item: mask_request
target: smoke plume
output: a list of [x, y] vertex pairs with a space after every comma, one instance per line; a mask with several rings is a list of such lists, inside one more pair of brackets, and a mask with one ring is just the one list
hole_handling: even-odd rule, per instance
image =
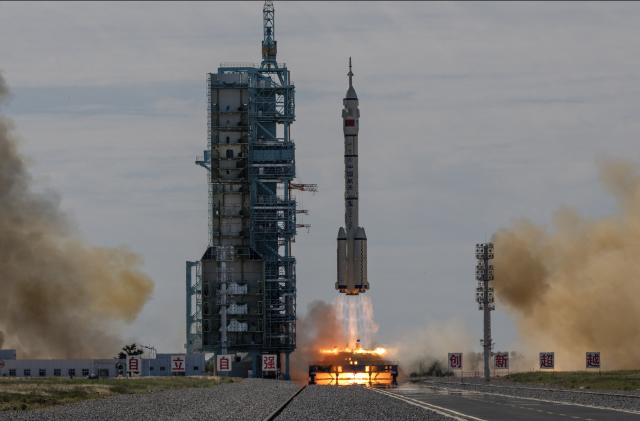
[[[0, 114], [0, 345], [17, 349], [20, 355], [27, 357], [80, 357], [113, 356], [122, 345], [115, 332], [120, 324], [134, 320], [153, 290], [152, 281], [140, 271], [141, 258], [124, 248], [106, 248], [89, 246], [80, 239], [59, 207], [58, 201], [50, 195], [33, 192], [31, 178], [12, 132], [12, 123]], [[0, 73], [0, 104], [8, 97], [8, 88]]]
[[348, 343], [348, 335], [344, 332], [343, 323], [338, 314], [334, 305], [321, 301], [315, 301], [309, 305], [308, 313], [297, 321], [297, 340], [296, 349], [292, 359], [292, 376], [294, 380], [302, 381], [306, 381], [308, 374], [308, 365], [321, 359], [320, 349], [330, 349], [336, 346], [346, 346]]
[[472, 352], [474, 342], [476, 341], [470, 333], [468, 329], [461, 321], [452, 319], [445, 321], [435, 321], [420, 330], [410, 331], [399, 343], [399, 347], [394, 353], [399, 359], [401, 369], [406, 373], [425, 374], [431, 368], [439, 367], [444, 372], [448, 371], [448, 363], [447, 359], [448, 353], [459, 352], [463, 353], [464, 371], [478, 371], [480, 367], [476, 353]]
[[611, 216], [593, 219], [583, 217], [576, 210], [562, 209], [554, 215], [552, 226], [548, 229], [524, 220], [507, 229], [497, 232], [495, 236], [495, 288], [497, 298], [516, 314], [520, 333], [529, 354], [547, 351], [556, 351], [556, 366], [560, 369], [573, 369], [584, 368], [585, 351], [600, 351], [603, 369], [628, 369], [640, 367], [640, 353], [636, 352], [640, 344], [640, 228], [640, 173], [637, 167], [627, 161], [607, 161], [600, 164], [601, 179], [606, 188], [616, 199], [617, 209]]

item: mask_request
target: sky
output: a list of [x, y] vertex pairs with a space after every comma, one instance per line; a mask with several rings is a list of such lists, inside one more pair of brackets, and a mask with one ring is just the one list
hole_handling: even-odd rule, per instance
[[[343, 221], [343, 139], [341, 131], [341, 102], [347, 88], [346, 61], [353, 56], [354, 84], [360, 100], [360, 221], [368, 236], [370, 294], [382, 344], [395, 342], [434, 323], [465, 327], [479, 340], [482, 334], [482, 316], [475, 303], [475, 243], [489, 241], [495, 231], [523, 218], [546, 225], [556, 209], [571, 205], [589, 217], [607, 214], [614, 205], [597, 180], [597, 160], [607, 157], [622, 157], [637, 161], [640, 100], [640, 3], [486, 2], [275, 2], [278, 60], [287, 63], [296, 87], [296, 121], [293, 126], [299, 182], [319, 184], [319, 193], [305, 193], [301, 199], [311, 231], [301, 230], [295, 242], [298, 280], [298, 311], [302, 314], [313, 300], [334, 300], [336, 234]], [[14, 121], [38, 189], [55, 191], [83, 237], [95, 245], [125, 245], [144, 257], [144, 269], [156, 282], [155, 292], [136, 322], [126, 329], [126, 335], [167, 352], [183, 350], [184, 338], [184, 261], [199, 259], [207, 244], [207, 190], [204, 170], [192, 163], [206, 146], [206, 75], [224, 61], [259, 62], [262, 31], [262, 2], [139, 2], [35, 3], [0, 2], [0, 68], [14, 95], [6, 111]], [[498, 303], [493, 334], [498, 349], [509, 349], [519, 336], [508, 311]]]

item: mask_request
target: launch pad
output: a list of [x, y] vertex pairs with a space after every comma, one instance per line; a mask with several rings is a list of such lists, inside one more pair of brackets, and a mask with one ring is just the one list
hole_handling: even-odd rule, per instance
[[383, 347], [372, 350], [361, 349], [358, 345], [354, 348], [321, 350], [322, 360], [317, 364], [309, 365], [309, 384], [342, 386], [347, 385], [362, 385], [370, 387], [380, 387], [385, 388], [397, 386], [398, 365], [384, 359], [386, 351]]

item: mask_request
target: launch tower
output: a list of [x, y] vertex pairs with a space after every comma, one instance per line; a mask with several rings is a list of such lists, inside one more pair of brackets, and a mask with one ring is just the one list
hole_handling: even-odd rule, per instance
[[222, 63], [216, 73], [208, 73], [207, 88], [208, 114], [208, 144], [203, 156], [195, 162], [206, 169], [209, 193], [208, 214], [209, 244], [201, 260], [186, 263], [186, 347], [189, 352], [209, 352], [235, 355], [235, 366], [249, 365], [244, 372], [233, 371], [233, 375], [247, 375], [249, 368], [255, 376], [262, 376], [260, 360], [262, 354], [277, 354], [280, 370], [289, 378], [289, 354], [296, 348], [296, 285], [295, 262], [291, 244], [296, 233], [296, 202], [289, 192], [298, 185], [291, 183], [295, 176], [295, 146], [290, 134], [295, 115], [294, 88], [287, 65], [276, 62], [277, 44], [275, 37], [273, 1], [266, 1], [263, 10], [262, 64]]

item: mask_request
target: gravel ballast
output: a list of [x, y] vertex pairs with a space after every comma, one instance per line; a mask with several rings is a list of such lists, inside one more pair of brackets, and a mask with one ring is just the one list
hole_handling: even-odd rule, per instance
[[138, 421], [151, 420], [262, 420], [284, 403], [301, 387], [292, 383], [258, 379], [246, 379], [238, 382], [222, 384], [208, 388], [178, 389], [152, 393], [129, 395], [120, 395], [102, 399], [89, 400], [72, 404], [30, 411], [12, 411], [0, 412], [0, 420], [89, 420], [93, 421], [104, 420], [134, 420]]
[[458, 381], [434, 379], [425, 380], [424, 384], [449, 388], [453, 388], [500, 394], [519, 397], [540, 399], [554, 401], [574, 403], [593, 406], [638, 411], [640, 411], [640, 396], [636, 397], [632, 396], [616, 396], [616, 394], [627, 394], [627, 392], [616, 392], [612, 391], [604, 392], [588, 392], [577, 390], [546, 388], [539, 385], [531, 385], [521, 384], [515, 385], [511, 382], [499, 380], [488, 385], [481, 379], [465, 379], [463, 384]]
[[439, 421], [449, 419], [434, 412], [411, 405], [360, 386], [347, 386], [343, 387], [325, 386], [309, 386], [293, 400], [275, 420], [280, 421], [297, 421], [301, 420], [310, 421], [344, 420], [353, 421], [429, 420]]

